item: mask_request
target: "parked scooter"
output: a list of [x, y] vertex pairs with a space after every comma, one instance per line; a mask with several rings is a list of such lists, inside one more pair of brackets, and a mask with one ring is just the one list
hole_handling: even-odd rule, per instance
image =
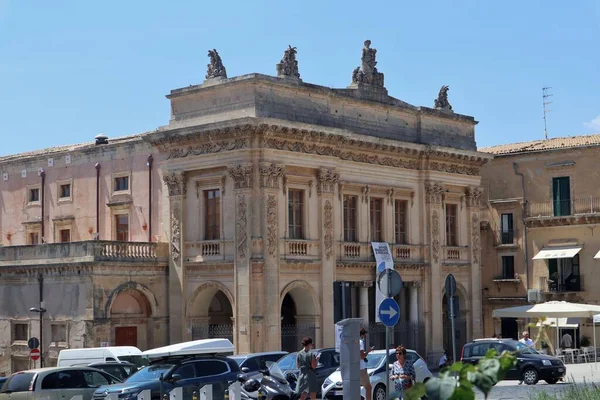
[[295, 400], [299, 398], [290, 387], [290, 383], [295, 383], [296, 377], [292, 374], [286, 377], [280, 369], [277, 363], [267, 361], [266, 366], [267, 368], [260, 371], [260, 376], [258, 375], [245, 381], [242, 385], [242, 399], [248, 400], [259, 399], [259, 393], [261, 399], [268, 400]]

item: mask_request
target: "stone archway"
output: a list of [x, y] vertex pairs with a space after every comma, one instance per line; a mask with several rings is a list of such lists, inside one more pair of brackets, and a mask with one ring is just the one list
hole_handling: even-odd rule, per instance
[[186, 308], [189, 330], [192, 340], [197, 340], [211, 338], [226, 338], [234, 343], [234, 316], [233, 312], [234, 308], [233, 298], [227, 288], [221, 283], [213, 281], [203, 283], [197, 287], [190, 298]]
[[120, 286], [111, 293], [106, 305], [107, 313], [110, 323], [110, 343], [116, 346], [133, 346], [144, 350], [150, 347], [148, 343], [152, 343], [152, 330], [151, 317], [155, 314], [155, 309], [151, 301], [148, 296], [146, 288], [134, 283], [130, 282]]
[[[459, 358], [462, 348], [469, 338], [468, 325], [469, 305], [467, 292], [461, 284], [457, 283], [457, 288], [455, 297], [458, 299], [459, 307], [459, 314], [454, 321], [456, 333], [455, 339], [456, 351], [456, 357]], [[443, 337], [444, 348], [449, 356], [452, 357], [452, 324], [450, 318], [450, 309], [448, 305], [448, 299], [444, 290], [442, 291], [442, 295]]]
[[281, 350], [290, 352], [297, 351], [300, 346], [302, 338], [306, 336], [313, 338], [316, 346], [320, 346], [317, 342], [316, 334], [320, 319], [320, 308], [317, 296], [314, 290], [310, 284], [304, 281], [293, 281], [286, 286], [281, 294]]

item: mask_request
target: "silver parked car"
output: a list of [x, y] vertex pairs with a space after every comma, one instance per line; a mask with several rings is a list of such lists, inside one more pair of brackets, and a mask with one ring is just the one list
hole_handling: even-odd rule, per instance
[[22, 371], [12, 374], [2, 386], [0, 390], [0, 400], [34, 400], [42, 397], [47, 400], [69, 400], [76, 396], [81, 395], [84, 400], [91, 400], [94, 392], [100, 386], [120, 383], [119, 379], [105, 372], [93, 368], [83, 367], [53, 367]]
[[[386, 361], [385, 350], [377, 350], [370, 353], [367, 358], [367, 371], [369, 375], [372, 388], [372, 399], [377, 400], [385, 400], [385, 388], [388, 383], [389, 379], [386, 379], [385, 372], [385, 363]], [[323, 384], [322, 389], [322, 398], [330, 400], [341, 400], [343, 396], [343, 384], [340, 370], [338, 369], [327, 378]], [[433, 376], [429, 370], [425, 362], [416, 351], [407, 349], [406, 359], [412, 363], [415, 369], [417, 382], [425, 382]], [[387, 362], [391, 365], [396, 361], [396, 356], [395, 349], [390, 349], [388, 352]], [[361, 386], [361, 397], [365, 399], [365, 388]]]

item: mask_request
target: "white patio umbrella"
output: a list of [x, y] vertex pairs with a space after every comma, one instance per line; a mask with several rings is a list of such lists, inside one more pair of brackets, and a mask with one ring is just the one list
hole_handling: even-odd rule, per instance
[[[600, 306], [559, 301], [549, 301], [549, 302], [499, 309], [493, 311], [493, 317], [500, 318], [555, 318], [558, 327], [558, 318], [565, 317], [591, 318], [600, 313]], [[596, 348], [596, 340], [594, 334], [594, 348]], [[558, 344], [558, 334], [559, 328], [556, 332]]]

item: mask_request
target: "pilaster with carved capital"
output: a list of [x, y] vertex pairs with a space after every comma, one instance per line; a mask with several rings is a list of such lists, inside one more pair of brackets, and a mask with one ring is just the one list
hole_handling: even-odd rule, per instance
[[480, 207], [481, 205], [481, 201], [483, 194], [483, 190], [479, 187], [470, 187], [466, 189], [466, 197], [467, 207], [473, 208], [474, 207]]
[[264, 162], [259, 164], [260, 186], [261, 188], [280, 189], [280, 182], [283, 177], [285, 168], [283, 166], [272, 163], [268, 163]]
[[329, 193], [333, 194], [337, 185], [339, 181], [339, 174], [332, 169], [320, 168], [317, 174], [318, 183], [317, 186], [317, 190], [318, 194]]

